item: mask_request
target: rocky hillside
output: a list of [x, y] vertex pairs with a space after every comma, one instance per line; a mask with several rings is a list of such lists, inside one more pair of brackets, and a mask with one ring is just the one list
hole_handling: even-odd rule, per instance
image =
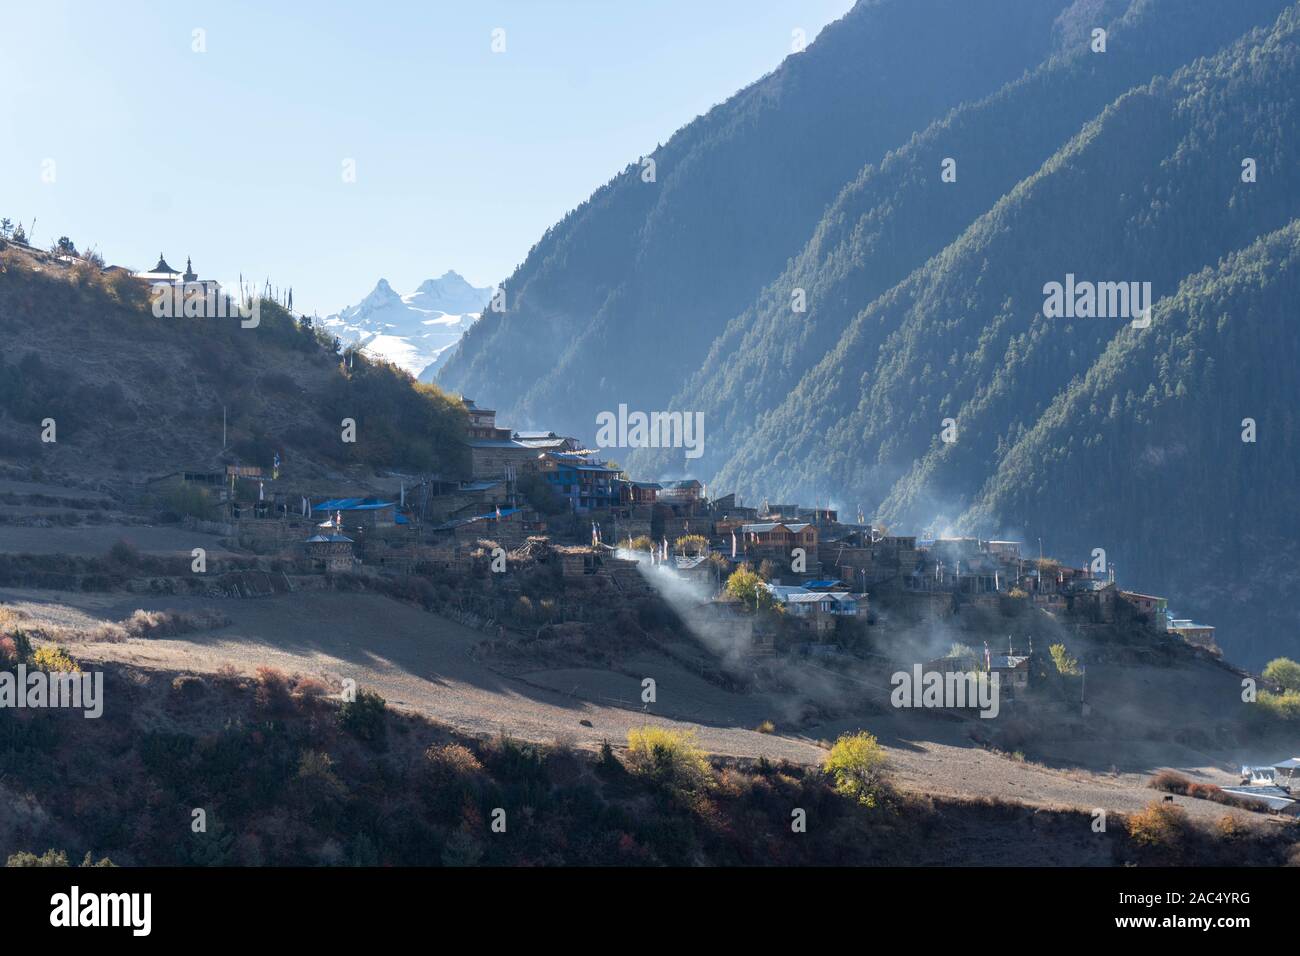
[[[119, 270], [104, 271], [88, 261], [65, 262], [10, 244], [0, 256], [0, 424], [0, 462], [55, 472], [128, 480], [223, 462], [269, 467], [278, 451], [289, 475], [353, 474], [362, 476], [380, 467], [456, 473], [462, 466], [463, 406], [431, 385], [419, 385], [397, 368], [356, 355], [341, 356], [337, 340], [270, 301], [261, 301], [258, 326], [244, 329], [238, 318], [155, 318], [142, 283]], [[343, 443], [339, 424], [344, 417], [356, 419], [356, 443]], [[222, 447], [224, 413], [227, 444]]]

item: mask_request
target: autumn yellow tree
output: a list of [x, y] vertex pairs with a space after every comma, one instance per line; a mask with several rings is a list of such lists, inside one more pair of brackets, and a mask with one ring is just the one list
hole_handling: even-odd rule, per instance
[[698, 534], [688, 534], [676, 538], [674, 545], [675, 550], [684, 555], [699, 555], [707, 553], [709, 546], [708, 539]]
[[750, 609], [760, 610], [770, 608], [773, 603], [772, 595], [764, 586], [764, 582], [748, 563], [743, 563], [728, 578], [724, 591]]
[[864, 731], [853, 734], [844, 734], [839, 737], [823, 763], [823, 771], [834, 778], [836, 791], [866, 807], [876, 807], [885, 786], [884, 772], [886, 763], [885, 751], [873, 735]]

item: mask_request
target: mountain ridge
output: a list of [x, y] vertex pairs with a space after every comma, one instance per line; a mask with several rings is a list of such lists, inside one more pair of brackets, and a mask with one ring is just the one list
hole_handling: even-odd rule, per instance
[[[597, 412], [625, 401], [637, 407], [663, 408], [720, 329], [718, 316], [732, 315], [798, 248], [828, 202], [869, 157], [880, 156], [910, 132], [969, 98], [995, 89], [1054, 49], [1056, 19], [1068, 3], [1015, 0], [1005, 10], [1025, 28], [1010, 34], [970, 5], [949, 0], [929, 0], [925, 10], [894, 2], [860, 2], [798, 55], [680, 130], [648, 156], [656, 163], [653, 183], [643, 181], [644, 166], [634, 162], [546, 233], [503, 287], [506, 308], [475, 327], [438, 378], [441, 385], [462, 393], [492, 395], [498, 411], [523, 425], [589, 433]], [[725, 252], [728, 269], [699, 270]], [[943, 32], [926, 34], [927, 23], [943, 24]], [[870, 59], [858, 55], [864, 44], [876, 52]]]
[[491, 298], [492, 288], [473, 286], [457, 272], [448, 269], [442, 276], [425, 280], [410, 294], [397, 293], [386, 278], [380, 278], [373, 289], [356, 304], [325, 317], [321, 322], [322, 327], [338, 337], [343, 344], [357, 348], [372, 356], [391, 362], [421, 381], [430, 382]]

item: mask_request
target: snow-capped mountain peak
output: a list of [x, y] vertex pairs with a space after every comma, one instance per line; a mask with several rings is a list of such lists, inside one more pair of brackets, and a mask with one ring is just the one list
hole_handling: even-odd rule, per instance
[[360, 310], [364, 307], [374, 308], [401, 298], [384, 277], [380, 278], [371, 292], [363, 298], [356, 308]]
[[437, 279], [429, 279], [420, 284], [414, 293], [404, 298], [408, 303], [424, 309], [436, 310], [451, 314], [460, 314], [479, 311], [485, 306], [492, 290], [475, 288], [463, 277], [454, 271], [450, 270]]
[[384, 277], [379, 279], [372, 291], [357, 303], [325, 318], [321, 324], [347, 345], [358, 345], [367, 354], [390, 361], [423, 381], [430, 381], [466, 329], [474, 322], [491, 297], [492, 289], [475, 287], [452, 269], [440, 277], [422, 282], [413, 293], [399, 294]]

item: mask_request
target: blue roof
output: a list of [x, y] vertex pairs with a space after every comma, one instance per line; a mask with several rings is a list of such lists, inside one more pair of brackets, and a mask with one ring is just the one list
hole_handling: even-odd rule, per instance
[[354, 511], [377, 510], [395, 506], [395, 502], [383, 502], [370, 498], [342, 498], [338, 499], [331, 499], [313, 506], [312, 511]]
[[821, 587], [831, 587], [840, 585], [842, 583], [837, 579], [828, 579], [824, 580], [807, 581], [804, 586], [810, 589]]

